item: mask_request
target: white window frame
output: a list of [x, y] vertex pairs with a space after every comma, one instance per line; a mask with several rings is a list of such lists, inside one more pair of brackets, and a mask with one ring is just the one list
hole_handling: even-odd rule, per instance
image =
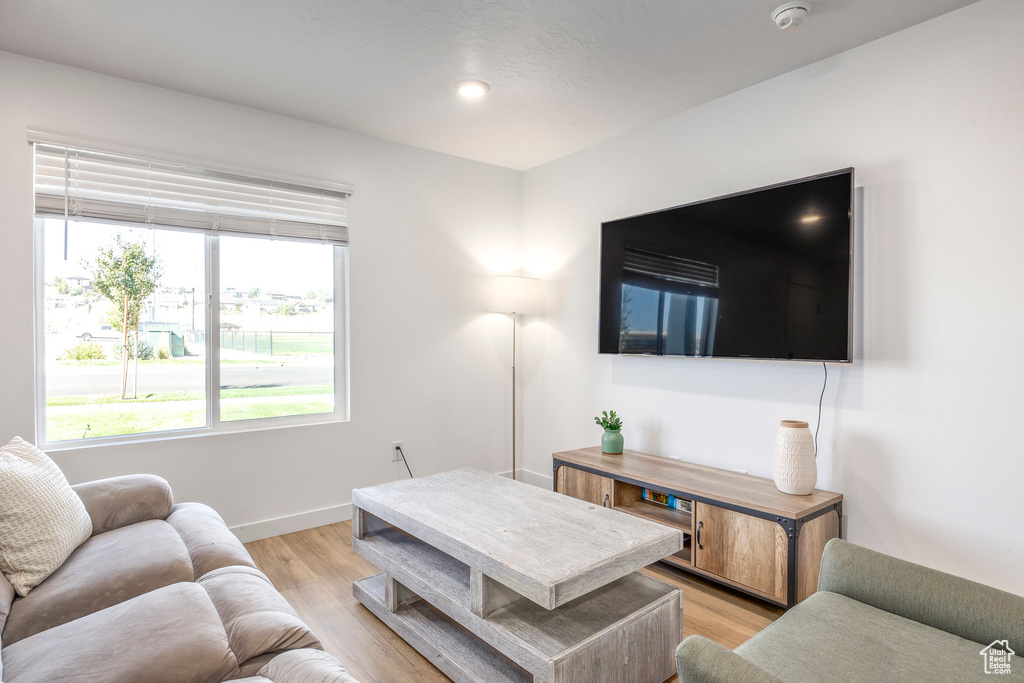
[[[206, 337], [206, 406], [207, 424], [203, 427], [55, 441], [46, 440], [46, 389], [45, 336], [46, 326], [45, 293], [45, 218], [33, 217], [34, 270], [33, 277], [35, 332], [36, 444], [49, 451], [72, 450], [100, 446], [158, 441], [302, 426], [347, 422], [350, 418], [349, 353], [349, 258], [347, 246], [333, 245], [334, 282], [334, 412], [261, 418], [220, 422], [220, 344], [219, 235], [205, 235]], [[134, 226], [124, 226], [169, 230], [158, 225]]]

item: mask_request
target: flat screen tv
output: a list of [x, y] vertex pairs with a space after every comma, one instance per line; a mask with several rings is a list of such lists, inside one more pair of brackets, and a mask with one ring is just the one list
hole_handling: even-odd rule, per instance
[[850, 168], [602, 224], [599, 343], [600, 353], [615, 354], [841, 362], [852, 361], [852, 270], [854, 170]]

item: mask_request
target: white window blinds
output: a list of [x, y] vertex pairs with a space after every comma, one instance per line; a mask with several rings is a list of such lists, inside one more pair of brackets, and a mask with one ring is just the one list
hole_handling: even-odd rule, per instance
[[241, 234], [274, 238], [318, 241], [342, 245], [348, 244], [347, 209], [349, 192], [202, 168], [198, 166], [35, 141], [34, 146], [35, 158], [35, 212], [37, 216], [60, 217], [77, 220], [156, 225], [201, 232]]
[[714, 265], [670, 255], [656, 253], [640, 249], [626, 247], [623, 264], [624, 271], [652, 277], [656, 279], [716, 288], [719, 286], [719, 267]]

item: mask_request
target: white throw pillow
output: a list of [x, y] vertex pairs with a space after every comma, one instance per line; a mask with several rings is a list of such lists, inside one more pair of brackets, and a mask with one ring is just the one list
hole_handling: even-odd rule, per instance
[[92, 534], [92, 521], [81, 500], [56, 464], [42, 451], [20, 438], [16, 437], [0, 450], [0, 569], [20, 596], [24, 596], [62, 565], [69, 555]]

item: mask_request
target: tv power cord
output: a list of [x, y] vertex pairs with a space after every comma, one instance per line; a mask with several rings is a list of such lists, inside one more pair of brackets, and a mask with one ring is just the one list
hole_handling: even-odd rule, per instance
[[826, 363], [822, 362], [824, 374], [823, 384], [819, 398], [817, 421], [814, 437], [815, 457], [817, 459], [818, 449], [817, 443], [818, 441], [818, 433], [820, 428], [823, 397], [826, 389], [828, 376]]

